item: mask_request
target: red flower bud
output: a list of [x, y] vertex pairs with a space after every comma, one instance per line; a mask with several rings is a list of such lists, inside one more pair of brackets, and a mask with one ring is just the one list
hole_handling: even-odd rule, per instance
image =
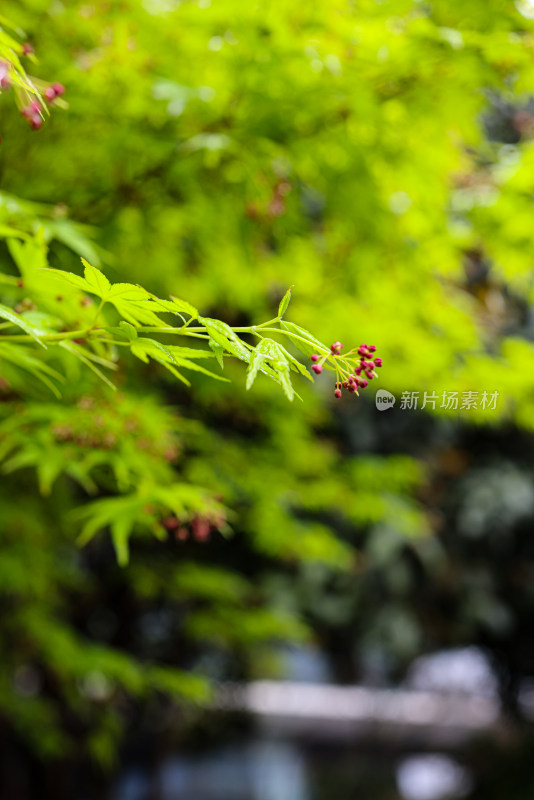
[[334, 392], [334, 396], [338, 399], [342, 397], [342, 393], [341, 389], [336, 389]]
[[313, 362], [317, 362], [319, 359], [320, 358], [318, 354], [312, 354], [311, 357], [311, 361]]
[[0, 62], [0, 89], [5, 90], [9, 89], [11, 85], [11, 82], [9, 74], [9, 67], [8, 63], [4, 62]]
[[323, 369], [322, 365], [318, 364], [314, 364], [312, 367], [312, 369], [316, 374], [320, 374], [321, 373]]
[[197, 517], [192, 521], [192, 526], [193, 536], [196, 541], [202, 542], [208, 540], [210, 536], [210, 525], [208, 521], [203, 518]]

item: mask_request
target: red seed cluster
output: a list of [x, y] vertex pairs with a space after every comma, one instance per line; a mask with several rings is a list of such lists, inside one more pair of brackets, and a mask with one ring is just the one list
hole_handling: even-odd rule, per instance
[[29, 105], [21, 109], [21, 113], [27, 120], [33, 130], [37, 130], [41, 127], [43, 122], [42, 113], [42, 105], [36, 100], [32, 100]]
[[180, 541], [186, 541], [192, 539], [197, 542], [205, 542], [209, 540], [213, 531], [217, 531], [224, 525], [224, 516], [212, 515], [205, 516], [199, 515], [193, 518], [189, 523], [183, 523], [177, 518], [173, 516], [164, 519], [162, 524], [167, 531], [173, 534], [176, 539]]
[[[38, 99], [34, 99], [21, 109], [21, 113], [27, 120], [30, 126], [33, 130], [37, 130], [42, 127], [43, 121], [43, 107], [41, 103]], [[65, 87], [60, 82], [54, 82], [46, 87], [43, 93], [45, 103], [52, 105], [58, 97], [62, 96], [65, 92]], [[8, 89], [11, 85], [11, 81], [9, 73], [9, 65], [5, 62], [0, 62], [0, 89]], [[33, 46], [27, 42], [22, 45], [23, 54], [26, 56], [31, 55], [34, 51]]]
[[[28, 123], [33, 130], [38, 130], [43, 125], [43, 107], [39, 98], [35, 98], [20, 109], [22, 115], [27, 119]], [[8, 61], [0, 60], [0, 92], [8, 90], [12, 87], [12, 76], [13, 66]], [[50, 105], [54, 103], [56, 99], [65, 93], [65, 88], [60, 82], [54, 82], [46, 87], [43, 93], [44, 98], [44, 102]], [[34, 53], [34, 48], [29, 42], [25, 42], [22, 46], [22, 51], [24, 56], [30, 56]], [[16, 88], [19, 97], [22, 93]], [[35, 82], [39, 84], [40, 80]]]
[[45, 89], [44, 94], [46, 101], [50, 104], [54, 102], [57, 97], [62, 96], [65, 92], [65, 87], [61, 83], [55, 82], [49, 86]]
[[336, 379], [334, 395], [339, 400], [342, 396], [342, 390], [346, 389], [349, 393], [358, 395], [358, 390], [368, 386], [369, 381], [377, 377], [376, 369], [382, 366], [382, 358], [374, 356], [377, 346], [363, 344], [341, 356], [343, 344], [337, 340], [330, 347], [330, 353], [311, 354], [312, 370], [315, 374], [322, 374], [323, 366], [336, 372]]
[[[29, 104], [21, 109], [21, 114], [26, 117], [32, 129], [37, 130], [42, 126], [43, 120], [43, 108], [41, 104], [38, 100], [32, 100]], [[56, 82], [47, 87], [44, 92], [45, 101], [50, 105], [59, 97], [65, 93], [65, 87], [61, 84]], [[0, 67], [0, 87], [1, 85], [1, 65]]]

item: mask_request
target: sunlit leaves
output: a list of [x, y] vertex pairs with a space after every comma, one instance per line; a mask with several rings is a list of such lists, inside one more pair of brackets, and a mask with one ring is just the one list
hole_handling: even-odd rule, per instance
[[[34, 252], [32, 239], [23, 245], [12, 240], [11, 247], [23, 274], [26, 270], [26, 256], [35, 254], [38, 266], [33, 268], [32, 298], [42, 307], [21, 315], [0, 304], [0, 317], [17, 326], [45, 347], [45, 343], [68, 353], [82, 363], [110, 387], [115, 387], [100, 367], [116, 371], [121, 347], [128, 346], [134, 356], [145, 363], [153, 360], [158, 362], [179, 380], [189, 386], [183, 370], [198, 372], [218, 380], [227, 380], [196, 362], [214, 355], [220, 367], [224, 368], [224, 355], [231, 356], [250, 364], [247, 377], [247, 389], [251, 386], [258, 372], [262, 372], [279, 384], [288, 398], [292, 401], [294, 393], [289, 373], [294, 370], [310, 380], [309, 372], [289, 351], [276, 341], [263, 338], [255, 349], [238, 335], [237, 331], [221, 320], [200, 316], [194, 305], [173, 296], [169, 299], [160, 298], [140, 286], [127, 283], [111, 283], [102, 271], [82, 259], [84, 275], [42, 267], [47, 251], [39, 245]], [[85, 323], [76, 321], [80, 329], [71, 334], [61, 318], [61, 309], [74, 309], [77, 303], [84, 308]], [[204, 340], [198, 348], [186, 347], [141, 334], [145, 332], [176, 335]], [[307, 342], [314, 338], [303, 329], [282, 321], [280, 334]], [[70, 287], [66, 296], [58, 296], [51, 302], [50, 281], [60, 281]], [[117, 324], [105, 324], [110, 304], [121, 317]], [[291, 294], [291, 287], [282, 299], [279, 309], [279, 317], [287, 310]], [[162, 319], [163, 314], [178, 318], [178, 324], [174, 325]], [[239, 329], [258, 335], [261, 326]], [[99, 301], [95, 308], [86, 295], [96, 295]], [[198, 320], [199, 326], [192, 326], [193, 320]], [[0, 333], [0, 343], [7, 338]], [[53, 308], [54, 315], [46, 311]], [[39, 294], [42, 285], [44, 294]]]
[[60, 398], [60, 392], [56, 383], [63, 383], [65, 379], [63, 375], [35, 355], [24, 346], [0, 341], [0, 358], [8, 362], [13, 368], [22, 370], [30, 375], [30, 377], [44, 384], [56, 397]]
[[130, 540], [134, 532], [146, 530], [158, 538], [165, 538], [165, 533], [159, 525], [159, 519], [163, 514], [174, 513], [184, 521], [196, 513], [203, 513], [210, 508], [217, 508], [218, 504], [213, 501], [198, 487], [182, 483], [174, 483], [163, 487], [147, 481], [134, 493], [117, 497], [100, 499], [86, 505], [75, 514], [76, 518], [84, 521], [79, 536], [79, 542], [83, 545], [90, 541], [98, 531], [109, 529], [119, 564], [126, 565], [129, 559]]
[[290, 287], [286, 292], [279, 305], [278, 312], [278, 317], [281, 318], [283, 317], [289, 305], [291, 297], [291, 293], [292, 287]]
[[201, 317], [199, 317], [199, 321], [206, 329], [212, 342], [217, 345], [225, 351], [248, 363], [250, 359], [250, 351], [229, 325], [219, 320]]
[[107, 300], [111, 292], [111, 284], [104, 274], [98, 269], [89, 264], [86, 260], [82, 258], [82, 262], [84, 266], [84, 275], [87, 287], [87, 290], [97, 295], [103, 300]]
[[38, 333], [36, 331], [35, 327], [28, 322], [20, 315], [5, 306], [0, 304], [0, 319], [3, 319], [22, 329], [26, 333], [34, 339], [37, 343], [46, 348], [46, 346], [39, 337]]
[[255, 350], [251, 358], [250, 365], [247, 371], [246, 388], [250, 389], [265, 359], [265, 355], [257, 350]]
[[211, 355], [199, 350], [188, 348], [164, 345], [153, 339], [139, 337], [131, 344], [131, 350], [134, 355], [147, 363], [149, 358], [156, 360], [168, 369], [183, 382], [189, 385], [188, 381], [181, 373], [178, 368], [182, 368], [202, 373], [218, 380], [228, 382], [227, 379], [215, 373], [196, 363], [193, 359], [204, 358]]
[[313, 382], [313, 379], [305, 366], [301, 363], [285, 348], [278, 342], [268, 338], [262, 338], [252, 355], [247, 375], [246, 388], [250, 389], [259, 371], [264, 373], [279, 382], [289, 400], [293, 399], [295, 393], [290, 378], [290, 371], [296, 372]]
[[284, 349], [275, 341], [264, 337], [257, 346], [247, 376], [247, 390], [251, 386], [259, 370], [260, 370], [273, 377], [279, 382], [289, 400], [293, 400], [295, 394], [290, 377], [290, 361]]
[[328, 353], [329, 349], [321, 342], [314, 337], [311, 333], [295, 324], [282, 319], [280, 324], [282, 329], [288, 332], [292, 343], [298, 350], [308, 357], [315, 353], [322, 354]]

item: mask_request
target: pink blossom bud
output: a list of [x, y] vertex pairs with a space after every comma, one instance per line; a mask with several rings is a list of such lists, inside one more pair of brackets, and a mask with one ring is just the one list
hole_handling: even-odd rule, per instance
[[342, 393], [341, 389], [336, 389], [334, 392], [334, 396], [338, 399], [339, 399], [342, 397]]
[[376, 349], [377, 349], [375, 345], [367, 345], [367, 348], [371, 353], [376, 351]]
[[54, 91], [56, 96], [60, 96], [64, 94], [65, 93], [65, 89], [64, 85], [58, 82], [54, 82], [51, 87]]
[[9, 89], [11, 85], [11, 81], [9, 75], [9, 65], [5, 62], [0, 62], [0, 89], [5, 90]]
[[381, 367], [383, 363], [382, 358], [378, 357], [377, 356], [374, 360], [374, 363], [376, 367]]
[[311, 357], [311, 361], [313, 362], [317, 362], [319, 359], [320, 358], [318, 354], [312, 354]]
[[364, 378], [360, 378], [359, 381], [359, 385], [363, 388], [367, 387], [368, 385], [368, 381]]
[[320, 374], [321, 373], [323, 369], [322, 365], [318, 364], [314, 364], [312, 367], [312, 369], [316, 374]]
[[210, 538], [210, 525], [208, 521], [203, 518], [198, 517], [193, 520], [192, 524], [193, 536], [196, 541], [204, 542]]
[[45, 89], [44, 94], [45, 97], [47, 101], [52, 102], [53, 102], [56, 97], [56, 93], [53, 87], [51, 86], [50, 86]]

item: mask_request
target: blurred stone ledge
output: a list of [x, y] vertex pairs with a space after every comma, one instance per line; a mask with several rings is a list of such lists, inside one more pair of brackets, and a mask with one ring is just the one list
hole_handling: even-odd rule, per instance
[[211, 707], [220, 711], [243, 712], [255, 717], [266, 732], [317, 740], [370, 738], [388, 741], [395, 740], [432, 746], [453, 747], [478, 734], [501, 736], [507, 729], [498, 698], [464, 693], [446, 693], [400, 689], [377, 689], [360, 686], [341, 686], [283, 681], [257, 681], [247, 685], [221, 684]]

